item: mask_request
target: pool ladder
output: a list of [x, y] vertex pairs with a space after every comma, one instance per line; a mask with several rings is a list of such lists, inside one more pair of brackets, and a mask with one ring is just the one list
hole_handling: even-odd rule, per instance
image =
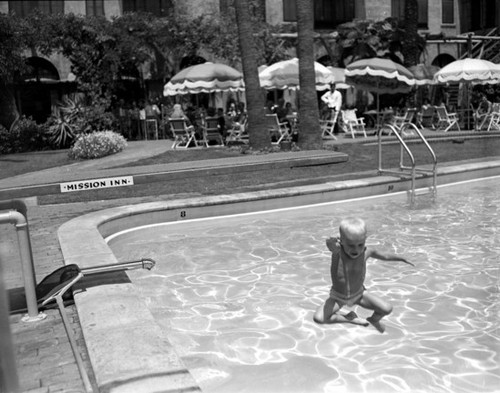
[[[382, 149], [381, 130], [378, 134], [378, 174], [385, 174], [400, 175], [410, 176], [411, 182], [411, 187], [409, 191], [409, 199], [412, 206], [415, 202], [416, 196], [431, 193], [434, 200], [437, 195], [437, 158], [433, 150], [421, 132], [415, 124], [411, 123], [406, 123], [399, 127], [389, 124], [384, 124], [383, 128], [388, 128], [396, 137], [401, 145], [399, 170], [382, 169]], [[433, 161], [431, 169], [417, 167], [414, 156], [408, 145], [402, 137], [409, 135], [414, 135], [415, 133], [424, 144], [431, 156]], [[415, 189], [415, 182], [417, 174], [432, 175], [432, 186], [423, 188], [418, 190]], [[411, 166], [404, 165], [404, 152], [406, 152], [411, 162]]]

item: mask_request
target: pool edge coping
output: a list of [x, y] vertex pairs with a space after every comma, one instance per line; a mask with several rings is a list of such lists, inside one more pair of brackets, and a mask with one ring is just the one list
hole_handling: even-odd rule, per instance
[[[169, 342], [167, 335], [161, 330], [131, 283], [107, 283], [79, 291], [76, 287], [75, 300], [83, 333], [98, 386], [101, 391], [112, 392], [154, 392], [159, 387], [169, 386], [172, 391], [197, 391], [201, 390]], [[409, 180], [390, 176], [380, 176], [369, 178], [247, 193], [202, 197], [127, 205], [98, 211], [80, 216], [65, 223], [58, 229], [58, 236], [65, 264], [75, 263], [81, 267], [118, 263], [104, 239], [116, 229], [116, 222], [120, 226], [130, 220], [135, 227], [139, 222], [132, 217], [142, 217], [148, 220], [152, 217], [156, 220], [174, 219], [181, 211], [200, 211], [207, 207], [223, 206], [237, 208], [263, 202], [271, 202], [267, 210], [286, 206], [278, 206], [284, 199], [299, 206], [301, 198], [313, 198], [317, 204], [323, 200], [341, 200], [377, 194], [387, 194], [408, 190]], [[439, 185], [477, 178], [488, 177], [500, 174], [500, 159], [476, 163], [468, 163], [438, 168]], [[416, 182], [418, 188], [429, 187], [433, 180], [429, 177], [420, 176]], [[219, 210], [215, 210], [214, 216], [222, 215]], [[171, 212], [170, 216], [162, 213]], [[87, 240], [82, 245], [81, 239]]]

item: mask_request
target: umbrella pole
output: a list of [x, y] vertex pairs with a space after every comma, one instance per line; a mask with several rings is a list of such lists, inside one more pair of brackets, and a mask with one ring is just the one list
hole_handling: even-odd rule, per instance
[[379, 174], [381, 173], [382, 169], [382, 149], [381, 142], [382, 142], [381, 138], [381, 134], [380, 115], [379, 94], [381, 94], [377, 92], [377, 125], [378, 145], [378, 168]]

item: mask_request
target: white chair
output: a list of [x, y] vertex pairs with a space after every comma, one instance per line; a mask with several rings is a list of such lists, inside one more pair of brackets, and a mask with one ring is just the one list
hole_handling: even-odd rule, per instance
[[335, 125], [336, 125], [338, 118], [339, 112], [337, 111], [332, 110], [330, 118], [326, 119], [320, 119], [320, 127], [322, 134], [322, 139], [330, 139], [337, 140], [337, 138], [334, 134]]
[[170, 118], [169, 122], [174, 139], [173, 148], [175, 149], [179, 147], [188, 148], [192, 144], [197, 147], [198, 145], [195, 135], [195, 131], [193, 126], [188, 124], [186, 119], [182, 118]]
[[217, 141], [217, 145], [214, 146], [224, 146], [224, 141], [222, 136], [220, 132], [218, 118], [214, 117], [208, 117], [204, 119], [203, 132], [203, 141], [206, 147], [209, 147], [209, 141]]
[[352, 138], [354, 139], [356, 135], [362, 135], [366, 138], [367, 136], [365, 128], [365, 122], [363, 117], [358, 118], [356, 114], [356, 109], [350, 109], [341, 111], [343, 128], [346, 133], [351, 134]]
[[457, 126], [458, 131], [460, 131], [459, 121], [457, 113], [448, 113], [445, 106], [438, 106], [435, 108], [438, 118], [438, 122], [436, 127], [436, 131], [442, 131], [446, 132], [450, 130], [453, 126]]
[[290, 140], [291, 136], [290, 131], [288, 127], [288, 123], [284, 122], [280, 123], [276, 114], [266, 114], [266, 123], [272, 139], [276, 139], [271, 144], [279, 144], [283, 140]]
[[156, 118], [154, 117], [146, 117], [144, 128], [145, 128], [144, 133], [144, 139], [147, 140], [149, 139], [149, 135], [152, 135], [153, 139], [158, 140], [158, 123]]
[[404, 113], [401, 115], [396, 115], [392, 116], [391, 120], [387, 123], [395, 128], [400, 134], [407, 135], [413, 135], [414, 133], [413, 129], [406, 127], [409, 124], [415, 124], [414, 122], [417, 115], [417, 108], [406, 108]]
[[249, 139], [247, 128], [247, 119], [246, 115], [243, 122], [233, 122], [231, 128], [229, 128], [227, 133], [226, 142], [248, 143]]
[[487, 131], [494, 130], [500, 131], [500, 111], [495, 111], [490, 113]]

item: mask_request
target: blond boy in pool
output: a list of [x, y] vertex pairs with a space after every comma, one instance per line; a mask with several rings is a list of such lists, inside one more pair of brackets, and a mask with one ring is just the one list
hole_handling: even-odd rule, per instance
[[[392, 306], [375, 295], [365, 291], [364, 283], [366, 272], [366, 262], [369, 257], [386, 261], [400, 261], [414, 266], [411, 262], [400, 256], [393, 254], [383, 253], [365, 245], [367, 234], [366, 223], [360, 218], [348, 218], [342, 220], [340, 224], [340, 238], [329, 238], [326, 242], [327, 246], [332, 253], [331, 272], [332, 285], [329, 298], [317, 310], [314, 315], [314, 321], [321, 324], [336, 323], [351, 323], [368, 326], [367, 321], [383, 334], [385, 327], [379, 320], [392, 312]], [[346, 314], [339, 312], [344, 305], [350, 306], [357, 305], [375, 312], [366, 321], [357, 317], [354, 311]]]

